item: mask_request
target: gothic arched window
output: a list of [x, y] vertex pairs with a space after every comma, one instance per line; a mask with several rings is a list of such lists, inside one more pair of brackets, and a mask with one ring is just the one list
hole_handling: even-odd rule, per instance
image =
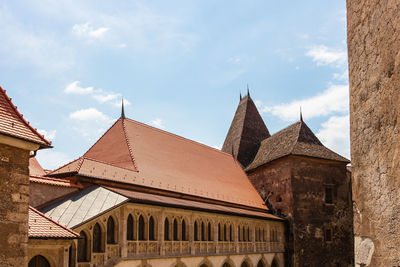
[[265, 266], [264, 262], [260, 259], [257, 265], [257, 267], [265, 267]]
[[203, 241], [207, 240], [205, 238], [205, 226], [203, 221], [201, 224], [201, 240]]
[[153, 240], [151, 241], [155, 240], [155, 229], [154, 220], [152, 216], [150, 216], [149, 221], [149, 240]]
[[107, 244], [115, 244], [115, 226], [114, 219], [110, 216], [107, 221]]
[[93, 228], [93, 252], [99, 253], [97, 252], [103, 252], [102, 235], [102, 231], [100, 225], [97, 223], [96, 223]]
[[240, 226], [238, 226], [238, 241], [242, 241], [241, 236]]
[[181, 238], [183, 241], [187, 241], [186, 232], [186, 223], [184, 219], [182, 220], [181, 237]]
[[88, 239], [86, 233], [83, 231], [80, 232], [80, 237], [78, 240], [78, 262], [84, 262], [88, 261]]
[[138, 222], [139, 240], [145, 240], [145, 224], [144, 219], [142, 215], [140, 215]]
[[194, 241], [198, 241], [198, 226], [197, 221], [195, 221], [194, 226]]
[[212, 241], [213, 240], [212, 235], [212, 231], [211, 224], [209, 221], [208, 226], [208, 241]]
[[134, 240], [134, 224], [133, 217], [130, 213], [127, 219], [127, 240]]
[[232, 225], [230, 225], [229, 228], [229, 240], [232, 241], [233, 241], [233, 236]]
[[178, 224], [176, 219], [174, 219], [173, 224], [173, 240], [176, 241], [178, 240]]
[[226, 225], [224, 225], [223, 240], [226, 241], [227, 241], [228, 236], [227, 238], [227, 232]]
[[222, 241], [222, 239], [221, 226], [222, 225], [218, 224], [218, 241]]
[[165, 241], [169, 241], [170, 240], [169, 233], [169, 222], [168, 218], [165, 218], [164, 225], [164, 239]]
[[243, 225], [242, 230], [242, 239], [245, 243], [246, 239], [245, 232], [245, 228]]

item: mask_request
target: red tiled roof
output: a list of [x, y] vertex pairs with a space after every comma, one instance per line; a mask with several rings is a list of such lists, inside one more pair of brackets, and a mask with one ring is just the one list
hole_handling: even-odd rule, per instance
[[30, 206], [29, 209], [29, 228], [28, 232], [29, 234], [29, 238], [78, 238], [79, 234], [53, 220], [45, 215], [34, 208]]
[[43, 184], [51, 185], [55, 186], [70, 187], [79, 188], [83, 188], [83, 186], [79, 184], [75, 184], [73, 183], [69, 180], [57, 178], [44, 177], [38, 176], [30, 176], [29, 179], [30, 182], [38, 183]]
[[74, 175], [74, 174], [143, 186], [195, 196], [267, 210], [266, 206], [256, 190], [251, 183], [240, 165], [231, 155], [207, 146], [129, 119], [119, 119], [89, 150], [84, 156], [48, 174], [50, 176]]
[[46, 174], [46, 172], [42, 167], [35, 157], [31, 157], [29, 160], [29, 175], [34, 176], [42, 176]]
[[31, 142], [39, 144], [41, 148], [46, 148], [51, 147], [51, 143], [47, 140], [40, 134], [23, 118], [22, 114], [18, 111], [16, 106], [12, 103], [11, 98], [8, 97], [5, 90], [0, 86], [0, 133], [21, 139]]

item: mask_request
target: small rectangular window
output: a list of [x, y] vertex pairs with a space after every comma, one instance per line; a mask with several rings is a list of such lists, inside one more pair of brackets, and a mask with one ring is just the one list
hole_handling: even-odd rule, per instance
[[326, 187], [325, 190], [325, 203], [332, 204], [333, 202], [333, 191], [331, 187]]
[[328, 229], [325, 229], [325, 241], [329, 242], [332, 241], [332, 231], [329, 227]]

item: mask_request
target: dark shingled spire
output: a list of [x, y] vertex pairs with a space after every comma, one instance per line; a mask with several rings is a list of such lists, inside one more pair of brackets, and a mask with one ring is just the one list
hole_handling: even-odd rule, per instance
[[121, 117], [123, 119], [125, 119], [124, 104], [123, 99], [122, 97], [122, 102]]
[[222, 151], [231, 154], [245, 167], [252, 161], [257, 151], [261, 141], [270, 136], [270, 134], [255, 105], [249, 94], [242, 98], [239, 104], [232, 122], [222, 148]]

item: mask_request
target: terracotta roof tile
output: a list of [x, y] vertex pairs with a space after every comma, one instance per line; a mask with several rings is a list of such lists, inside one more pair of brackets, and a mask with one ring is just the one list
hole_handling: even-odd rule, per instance
[[72, 181], [65, 179], [55, 178], [36, 176], [30, 176], [29, 179], [30, 182], [44, 184], [56, 186], [66, 187], [83, 188], [83, 186], [79, 184], [75, 184], [71, 182]]
[[46, 174], [46, 172], [39, 163], [35, 157], [31, 157], [29, 160], [29, 174], [32, 176], [42, 176]]
[[241, 166], [231, 155], [210, 147], [129, 119], [119, 119], [84, 156], [48, 174], [50, 176], [60, 176], [74, 174], [143, 186], [232, 203], [267, 210], [263, 201], [248, 179]]
[[33, 207], [29, 207], [29, 228], [28, 232], [29, 234], [29, 238], [69, 238], [67, 239], [74, 238], [78, 238], [79, 234], [53, 220], [37, 210]]
[[349, 163], [349, 160], [332, 151], [324, 146], [318, 139], [305, 123], [301, 120], [278, 132], [266, 139], [262, 141], [259, 149], [253, 161], [245, 170], [248, 171], [256, 168], [264, 164], [279, 158], [289, 155], [298, 155], [330, 160]]
[[31, 142], [39, 144], [43, 148], [51, 147], [51, 143], [47, 140], [40, 134], [23, 118], [22, 114], [18, 111], [16, 106], [11, 102], [11, 98], [8, 97], [5, 90], [0, 87], [0, 133], [21, 139]]

